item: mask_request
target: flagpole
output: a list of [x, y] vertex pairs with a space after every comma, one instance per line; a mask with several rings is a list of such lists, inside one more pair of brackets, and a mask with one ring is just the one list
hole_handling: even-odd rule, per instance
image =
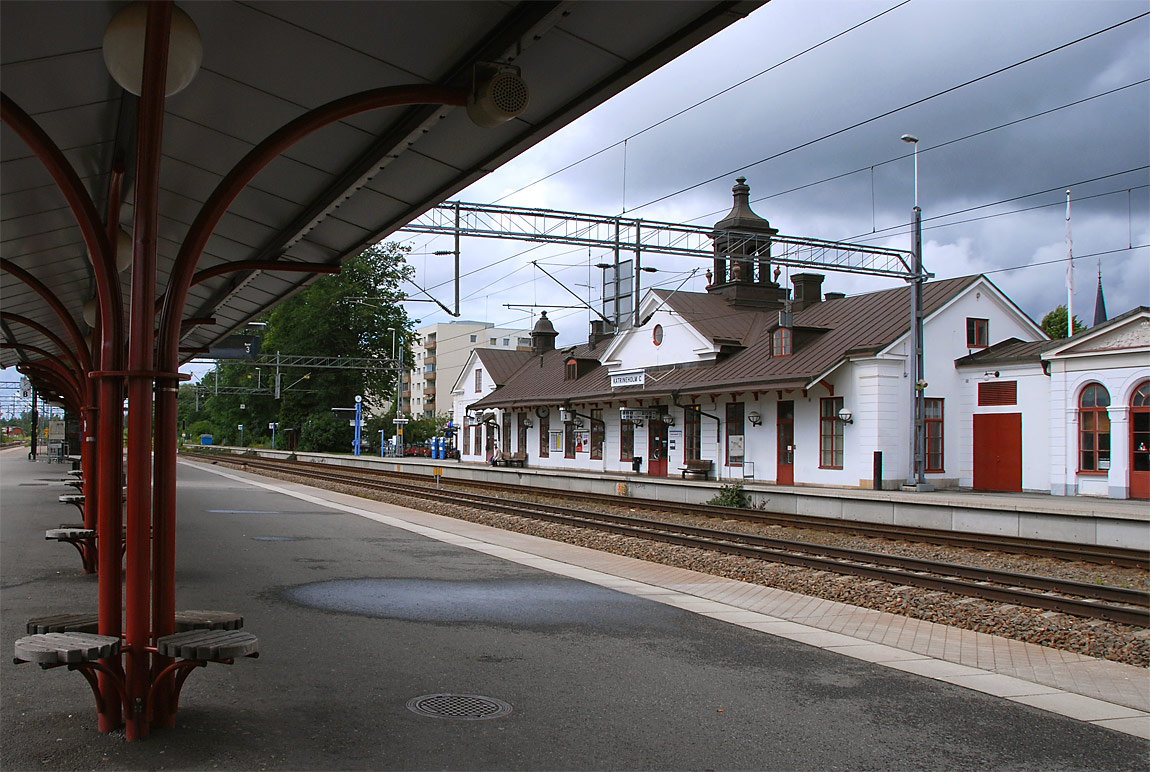
[[1066, 189], [1066, 226], [1067, 260], [1066, 279], [1068, 296], [1067, 311], [1067, 338], [1072, 337], [1074, 332], [1073, 325], [1073, 251], [1070, 219], [1071, 215], [1071, 191]]

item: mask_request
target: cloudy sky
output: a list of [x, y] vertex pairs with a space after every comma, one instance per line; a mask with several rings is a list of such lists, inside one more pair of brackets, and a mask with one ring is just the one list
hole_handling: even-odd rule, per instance
[[[911, 146], [898, 140], [906, 132], [919, 137], [919, 195], [924, 217], [924, 263], [939, 279], [984, 271], [1036, 321], [1066, 299], [1066, 188], [1072, 191], [1071, 227], [1076, 265], [1074, 312], [1089, 323], [1093, 316], [1099, 260], [1110, 317], [1150, 300], [1150, 3], [1118, 1], [862, 0], [774, 0], [461, 193], [460, 200], [712, 225], [728, 212], [735, 177], [746, 176], [755, 210], [783, 234], [908, 248], [914, 180]], [[609, 257], [580, 248], [467, 238], [462, 244], [462, 318], [528, 328], [534, 322], [529, 312], [506, 304], [572, 304], [571, 295], [529, 263], [535, 259], [571, 289], [598, 305], [600, 276], [588, 267]], [[453, 296], [448, 260], [429, 253], [451, 248], [451, 239], [399, 233], [411, 248], [418, 283], [448, 305]], [[703, 291], [705, 262], [651, 255], [643, 263], [660, 268], [644, 284], [677, 287], [694, 267], [700, 270], [683, 288]], [[551, 312], [563, 344], [586, 338], [589, 311], [557, 308]], [[829, 275], [823, 289], [852, 293], [895, 286], [891, 281], [838, 273]], [[452, 318], [430, 303], [410, 303], [409, 314], [427, 324]]]

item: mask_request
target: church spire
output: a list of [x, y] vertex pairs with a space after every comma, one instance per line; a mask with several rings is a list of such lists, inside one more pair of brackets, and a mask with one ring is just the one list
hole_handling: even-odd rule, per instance
[[1096, 326], [1107, 321], [1107, 314], [1105, 305], [1101, 273], [1101, 263], [1099, 259], [1098, 266], [1098, 282], [1093, 324], [1092, 326]]

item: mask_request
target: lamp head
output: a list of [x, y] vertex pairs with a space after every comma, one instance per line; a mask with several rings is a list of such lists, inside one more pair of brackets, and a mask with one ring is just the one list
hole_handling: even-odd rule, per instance
[[905, 134], [900, 137], [901, 141], [914, 144], [917, 144], [919, 140], [918, 137], [910, 134]]
[[848, 409], [844, 407], [838, 411], [837, 417], [844, 423], [849, 424], [853, 424], [853, 417], [852, 412]]

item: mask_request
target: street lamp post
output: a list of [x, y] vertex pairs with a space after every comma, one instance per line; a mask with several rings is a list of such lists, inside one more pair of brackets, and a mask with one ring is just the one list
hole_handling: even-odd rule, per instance
[[924, 416], [926, 383], [925, 378], [924, 341], [922, 299], [922, 285], [925, 279], [922, 258], [921, 213], [919, 202], [918, 169], [917, 157], [919, 140], [915, 135], [905, 134], [899, 139], [914, 146], [914, 206], [912, 212], [912, 249], [913, 257], [911, 285], [911, 315], [909, 371], [911, 378], [911, 459], [908, 481], [918, 491], [932, 491], [934, 487], [925, 481], [925, 429]]

